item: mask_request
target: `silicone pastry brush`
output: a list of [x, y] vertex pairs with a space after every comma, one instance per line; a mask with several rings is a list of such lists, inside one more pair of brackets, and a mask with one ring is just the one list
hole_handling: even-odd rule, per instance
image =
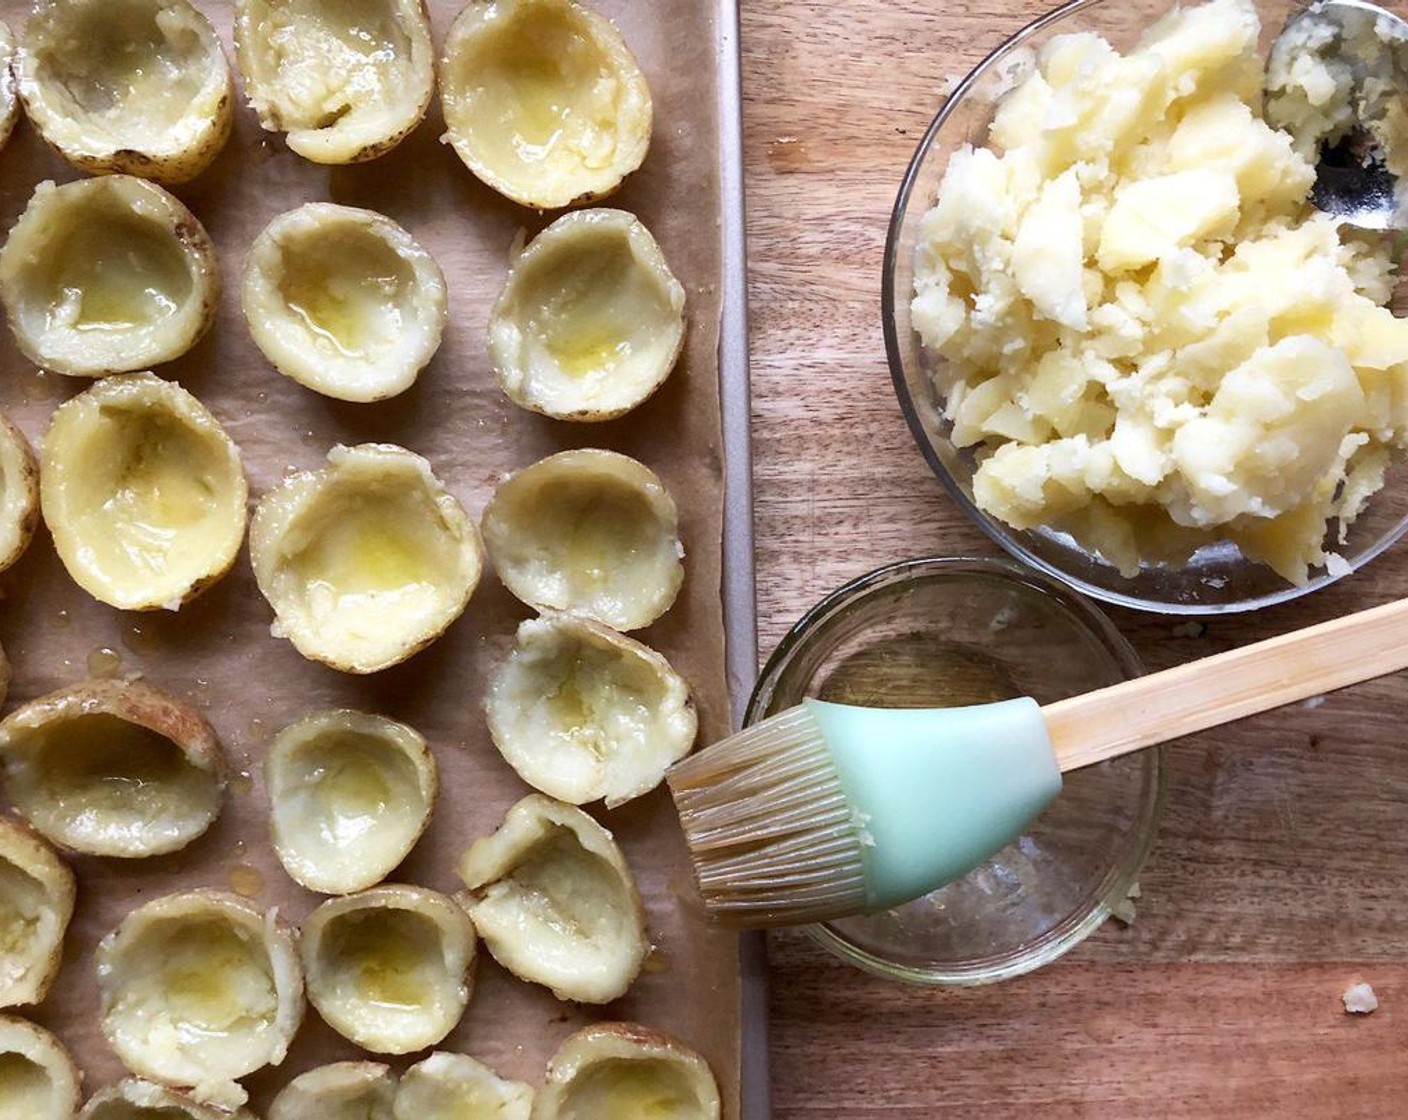
[[881, 910], [912, 900], [959, 877], [1017, 838], [1060, 792], [1063, 773], [1408, 667], [1408, 600], [1403, 600], [1041, 707], [1028, 697], [969, 707], [934, 709], [871, 709], [810, 700], [754, 725], [676, 765], [666, 776], [684, 828], [702, 897], [711, 916], [736, 926], [789, 926]]

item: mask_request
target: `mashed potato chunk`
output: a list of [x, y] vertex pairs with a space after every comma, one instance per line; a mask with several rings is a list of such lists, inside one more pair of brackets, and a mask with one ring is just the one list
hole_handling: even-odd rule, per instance
[[1328, 522], [1338, 521], [1341, 535], [1381, 484], [1390, 452], [1408, 442], [1408, 324], [1385, 308], [1394, 279], [1386, 250], [1342, 229], [1308, 202], [1315, 171], [1306, 153], [1261, 118], [1264, 65], [1255, 52], [1260, 25], [1250, 0], [1214, 0], [1170, 12], [1125, 56], [1091, 33], [1060, 36], [1041, 49], [1035, 70], [1001, 99], [991, 127], [992, 147], [954, 152], [917, 247], [912, 321], [935, 361], [933, 372], [957, 446], [975, 448], [974, 498], [983, 510], [1015, 528], [1062, 530], [1129, 576], [1145, 565], [1182, 564], [1199, 548], [1227, 539], [1292, 582], [1304, 583], [1315, 566], [1341, 567]]

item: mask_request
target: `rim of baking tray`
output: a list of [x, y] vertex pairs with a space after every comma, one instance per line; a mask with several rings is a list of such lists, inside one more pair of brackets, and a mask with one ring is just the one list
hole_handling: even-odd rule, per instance
[[[1117, 905], [1127, 899], [1152, 850], [1167, 793], [1167, 768], [1162, 746], [1144, 752], [1149, 761], [1136, 820], [1131, 827], [1133, 841], [1124, 858], [1115, 860], [1099, 887], [1091, 892], [1089, 907], [1075, 910], [1036, 939], [1007, 954], [938, 967], [902, 964], [863, 949], [826, 925], [805, 926], [803, 931], [836, 956], [873, 974], [918, 985], [974, 987], [1013, 978], [1049, 964], [1077, 946], [1114, 914]], [[962, 555], [949, 557], [923, 557], [891, 563], [846, 582], [804, 613], [784, 636], [760, 672], [744, 718], [744, 727], [762, 718], [772, 702], [776, 680], [798, 649], [812, 640], [814, 632], [836, 614], [879, 589], [931, 575], [977, 573], [1008, 578], [1055, 602], [1104, 645], [1129, 680], [1147, 671], [1133, 646], [1095, 603], [1074, 593], [1065, 583], [1011, 559]]]
[[1334, 583], [1374, 560], [1408, 532], [1408, 515], [1372, 545], [1348, 560], [1348, 568], [1333, 575], [1327, 572], [1300, 585], [1241, 600], [1217, 603], [1191, 603], [1143, 598], [1089, 582], [1040, 557], [996, 523], [970, 499], [936, 453], [907, 384], [896, 323], [896, 296], [894, 285], [899, 252], [899, 235], [920, 169], [939, 129], [982, 77], [1011, 51], [1070, 15], [1104, 0], [1069, 0], [1011, 35], [985, 56], [947, 96], [920, 139], [903, 176], [889, 222], [882, 266], [881, 303], [882, 329], [893, 388], [912, 438], [937, 479], [962, 510], [990, 539], [1015, 558], [1072, 589], [1103, 602], [1148, 613], [1188, 616], [1242, 613], [1288, 602]]

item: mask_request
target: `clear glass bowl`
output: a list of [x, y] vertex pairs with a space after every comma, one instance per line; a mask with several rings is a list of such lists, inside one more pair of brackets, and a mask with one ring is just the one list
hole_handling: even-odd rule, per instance
[[[1132, 47], [1144, 29], [1172, 6], [1171, 0], [1076, 0], [1039, 19], [1002, 44], [953, 91], [927, 129], [905, 175], [892, 215], [884, 261], [882, 312], [886, 347], [896, 392], [913, 436], [930, 465], [961, 507], [996, 542], [1018, 559], [1093, 597], [1121, 606], [1173, 614], [1215, 614], [1264, 607], [1304, 595], [1340, 578], [1321, 572], [1302, 586], [1291, 585], [1265, 566], [1247, 561], [1230, 542], [1203, 548], [1183, 568], [1147, 567], [1130, 579], [1080, 546], [1067, 534], [1047, 529], [1017, 531], [976, 508], [971, 483], [977, 465], [973, 450], [955, 447], [929, 372], [939, 359], [924, 352], [910, 321], [914, 253], [922, 217], [933, 203], [951, 152], [964, 144], [984, 146], [997, 97], [1010, 85], [1012, 74], [1031, 64], [1032, 52], [1058, 34], [1094, 31], [1123, 51]], [[1408, 531], [1408, 464], [1400, 457], [1386, 477], [1385, 485], [1351, 527], [1345, 545], [1336, 549], [1354, 570], [1373, 559]], [[1293, 0], [1259, 0], [1262, 57], [1290, 15], [1306, 6]]]
[[[940, 558], [897, 563], [855, 580], [817, 604], [786, 636], [761, 673], [745, 717], [748, 724], [813, 697], [878, 707], [951, 706], [1028, 695], [1045, 704], [1141, 674], [1139, 657], [1097, 608], [1051, 579], [1007, 560]], [[976, 985], [1013, 977], [1055, 960], [1093, 932], [1129, 894], [1151, 846], [1163, 799], [1163, 764], [1160, 750], [1151, 750], [1068, 774], [1063, 792], [1023, 836], [962, 879], [894, 911], [809, 927], [814, 938], [847, 961], [880, 975], [925, 984]]]

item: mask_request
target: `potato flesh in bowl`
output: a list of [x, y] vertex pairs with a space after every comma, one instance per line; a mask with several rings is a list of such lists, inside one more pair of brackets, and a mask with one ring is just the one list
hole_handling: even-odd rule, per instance
[[199, 1102], [186, 1094], [161, 1085], [139, 1079], [129, 1078], [92, 1095], [77, 1116], [77, 1120], [258, 1120], [250, 1112], [242, 1110], [233, 1114], [224, 1108]]
[[260, 501], [251, 525], [250, 548], [257, 583], [276, 613], [275, 634], [287, 637], [304, 656], [351, 673], [372, 673], [404, 660], [439, 636], [463, 611], [482, 573], [482, 548], [474, 526], [422, 457], [390, 444], [333, 448], [326, 469], [294, 475]]
[[674, 277], [654, 237], [632, 214], [612, 209], [598, 209], [565, 214], [537, 236], [514, 263], [489, 320], [489, 350], [496, 374], [505, 393], [519, 406], [563, 420], [603, 421], [623, 415], [651, 396], [668, 377], [681, 352], [685, 330], [685, 290]]
[[641, 628], [656, 620], [672, 605], [683, 579], [683, 548], [678, 538], [678, 509], [658, 477], [641, 463], [618, 453], [593, 448], [561, 452], [514, 473], [499, 485], [483, 518], [484, 541], [495, 568], [508, 591], [532, 607], [576, 612], [623, 631]]
[[490, 187], [522, 205], [549, 210], [609, 195], [645, 158], [653, 125], [650, 91], [632, 53], [615, 27], [600, 14], [571, 0], [470, 0], [448, 32], [441, 69], [441, 94], [449, 142], [472, 172]]
[[433, 258], [399, 225], [374, 211], [325, 203], [310, 203], [274, 219], [255, 240], [246, 263], [242, 293], [244, 316], [262, 353], [286, 376], [324, 395], [345, 401], [366, 402], [392, 397], [410, 387], [439, 346], [447, 314], [447, 293], [443, 274]]
[[474, 1058], [462, 1054], [436, 1052], [409, 1068], [402, 1077], [395, 1101], [394, 1120], [529, 1120], [534, 1094], [530, 1085], [503, 1078]]
[[491, 738], [526, 783], [560, 800], [578, 805], [604, 798], [608, 809], [657, 787], [670, 765], [687, 754], [695, 739], [698, 724], [686, 684], [659, 653], [600, 624], [568, 615], [553, 614], [521, 623], [513, 651], [490, 679], [485, 704]]
[[179, 200], [155, 184], [126, 174], [62, 184], [40, 183], [0, 251], [0, 292], [18, 347], [31, 361], [60, 374], [94, 377], [141, 369], [177, 358], [188, 351], [213, 322], [221, 287], [212, 244], [203, 227]]
[[438, 1043], [460, 1021], [471, 994], [476, 940], [474, 928], [464, 911], [447, 897], [422, 887], [388, 885], [322, 903], [304, 923], [301, 946], [309, 999], [329, 1026], [357, 1045], [377, 1053], [404, 1054]]
[[276, 737], [265, 759], [265, 784], [271, 806], [271, 829], [275, 853], [290, 876], [306, 888], [332, 894], [346, 894], [373, 886], [403, 861], [427, 826], [437, 790], [437, 768], [425, 740], [410, 727], [384, 717], [343, 710], [316, 713], [288, 727]]
[[92, 855], [139, 858], [178, 850], [206, 831], [219, 812], [223, 790], [223, 756], [212, 728], [194, 709], [140, 681], [93, 680], [26, 703], [0, 722], [0, 761], [10, 802], [44, 837], [66, 848]]
[[46, 843], [15, 822], [0, 817], [0, 1006], [30, 1005], [42, 1002], [60, 967], [64, 938], [75, 902], [75, 878], [67, 866]]
[[14, 36], [8, 25], [0, 20], [0, 149], [8, 141], [18, 117], [20, 106], [13, 67], [16, 55], [16, 44]]
[[[393, 1104], [397, 1089], [395, 1076], [385, 1064], [362, 1061], [345, 1061], [318, 1067], [299, 1075], [280, 1091], [269, 1108], [266, 1120], [393, 1120]], [[435, 1120], [434, 1115], [422, 1114], [415, 1120]]]
[[18, 560], [30, 543], [39, 520], [39, 467], [37, 459], [24, 434], [7, 418], [0, 414], [0, 571], [7, 569]]
[[0, 1014], [0, 1087], [4, 1087], [0, 1105], [7, 1120], [72, 1120], [80, 1104], [80, 1073], [63, 1044], [48, 1031], [18, 1017]]
[[641, 970], [648, 948], [642, 903], [630, 870], [610, 833], [581, 810], [534, 793], [512, 807], [498, 831], [473, 843], [461, 857], [458, 872], [468, 889], [464, 904], [495, 960], [520, 978], [547, 986], [560, 999], [596, 1004], [607, 1003], [624, 994]]
[[169, 184], [184, 183], [208, 167], [229, 137], [233, 115], [233, 84], [230, 69], [212, 25], [188, 0], [40, 0], [24, 27], [17, 71], [20, 95], [28, 115], [46, 141], [74, 166], [92, 173], [122, 172]]
[[428, 18], [419, 0], [237, 0], [235, 24], [236, 56], [250, 102], [266, 131], [285, 131], [290, 149], [317, 164], [346, 164], [369, 160], [395, 147], [423, 118], [434, 88], [433, 51]]
[[586, 1027], [568, 1038], [549, 1062], [546, 1080], [532, 1112], [532, 1120], [615, 1120], [619, 1118], [650, 1116], [668, 1120], [720, 1120], [721, 1102], [714, 1074], [699, 1053], [664, 1035], [630, 1023], [609, 1023]]
[[281, 1062], [304, 1014], [303, 979], [293, 935], [271, 912], [267, 914], [235, 895], [199, 889], [156, 899], [131, 912], [97, 947], [96, 962], [103, 1034], [127, 1068], [140, 1076], [169, 1085], [192, 1086], [196, 1098], [234, 1105], [243, 1104], [244, 1092], [233, 1081], [265, 1066]]
[[73, 580], [100, 601], [125, 610], [176, 609], [226, 573], [236, 558], [246, 527], [247, 485], [237, 449], [216, 418], [183, 388], [146, 372], [106, 379], [58, 408], [42, 445], [40, 490], [43, 513], [60, 557]]
[[[887, 266], [887, 296], [901, 325], [888, 333], [898, 381], [917, 393], [905, 410], [930, 460], [988, 533], [1014, 553], [1102, 599], [1173, 614], [1238, 610], [1287, 598], [1347, 574], [1397, 536], [1397, 514], [1375, 514], [1371, 500], [1408, 438], [1408, 415], [1392, 404], [1408, 357], [1408, 322], [1390, 310], [1400, 247], [1314, 205], [1316, 136], [1338, 116], [1383, 132], [1385, 117], [1350, 107], [1394, 88], [1392, 116], [1402, 124], [1401, 64], [1372, 77], [1397, 29], [1380, 40], [1365, 20], [1366, 42], [1331, 45], [1336, 19], [1279, 23], [1296, 6], [1215, 0], [1169, 7], [1135, 42], [1133, 25], [1094, 19], [1082, 33], [1045, 35], [982, 70], [1010, 85], [995, 106], [983, 146], [950, 146], [948, 133], [927, 136], [909, 176], [910, 187], [927, 179], [926, 163], [942, 178], [901, 200]], [[1312, 87], [1314, 108], [1292, 135], [1272, 123]], [[948, 117], [979, 142], [980, 95]], [[1331, 73], [1315, 55], [1322, 47], [1337, 56]], [[1365, 207], [1373, 191], [1348, 175]], [[1354, 145], [1378, 143], [1356, 127]], [[1270, 67], [1260, 54], [1275, 39]]]

